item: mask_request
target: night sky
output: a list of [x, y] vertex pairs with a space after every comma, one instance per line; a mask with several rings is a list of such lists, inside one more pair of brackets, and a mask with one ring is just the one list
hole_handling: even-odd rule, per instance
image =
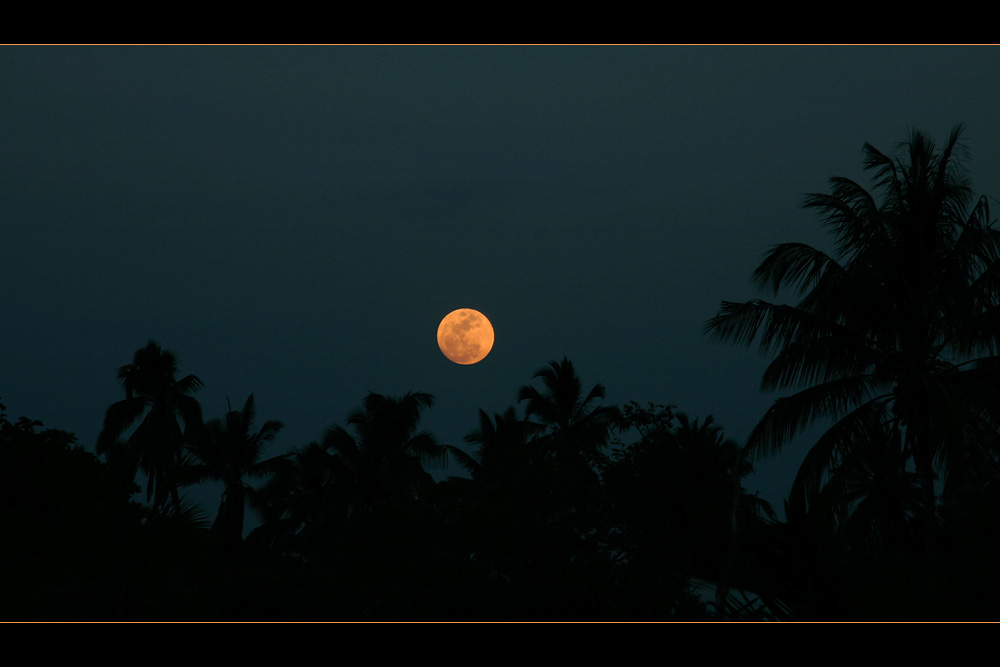
[[[259, 422], [276, 418], [286, 425], [270, 450], [275, 454], [321, 439], [326, 428], [344, 422], [368, 391], [391, 395], [423, 390], [437, 398], [423, 425], [453, 446], [478, 424], [477, 411], [503, 412], [540, 367], [567, 356], [586, 385], [605, 384], [608, 403], [667, 403], [698, 418], [710, 414], [741, 443], [776, 396], [758, 391], [766, 357], [714, 342], [701, 332], [722, 301], [758, 297], [748, 278], [770, 245], [795, 241], [832, 248], [813, 213], [798, 208], [804, 193], [828, 191], [827, 177], [841, 174], [868, 183], [860, 158], [866, 140], [887, 153], [915, 127], [944, 143], [952, 126], [964, 121], [975, 192], [1000, 197], [1000, 49], [993, 47], [3, 47], [0, 54], [0, 397], [11, 419], [23, 415], [72, 432], [92, 451], [108, 405], [125, 397], [115, 375], [150, 338], [179, 355], [181, 375], [197, 374], [206, 385], [197, 395], [208, 420], [256, 395]], [[496, 346], [484, 362], [462, 367], [442, 357], [434, 338], [441, 317], [462, 306], [481, 310], [496, 327]], [[744, 483], [779, 507], [807, 444], [800, 439]]]

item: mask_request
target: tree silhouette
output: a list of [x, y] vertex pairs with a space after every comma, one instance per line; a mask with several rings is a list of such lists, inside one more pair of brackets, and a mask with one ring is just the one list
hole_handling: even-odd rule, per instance
[[424, 619], [432, 612], [436, 583], [446, 578], [445, 563], [441, 553], [441, 519], [435, 503], [438, 488], [423, 467], [424, 463], [445, 464], [448, 450], [438, 443], [432, 434], [419, 428], [422, 413], [434, 403], [431, 394], [416, 392], [394, 398], [369, 392], [361, 407], [349, 416], [346, 429], [338, 426], [329, 430], [322, 444], [333, 456], [333, 498], [343, 503], [342, 523], [327, 541], [328, 565], [340, 572], [343, 595], [363, 618], [398, 618], [399, 613]]
[[473, 478], [453, 477], [441, 485], [454, 501], [451, 520], [457, 568], [472, 572], [472, 579], [478, 586], [476, 607], [484, 614], [498, 614], [500, 618], [510, 613], [519, 590], [532, 589], [527, 594], [538, 596], [541, 572], [554, 567], [547, 562], [576, 538], [553, 525], [553, 495], [557, 493], [561, 480], [555, 475], [554, 459], [530, 436], [540, 427], [518, 418], [514, 408], [510, 407], [503, 413], [490, 417], [484, 410], [479, 410], [479, 426], [465, 437], [465, 442], [478, 446], [472, 456], [459, 448], [449, 447], [451, 455]]
[[115, 493], [107, 468], [95, 455], [76, 444], [76, 436], [65, 431], [43, 427], [43, 423], [23, 416], [12, 422], [7, 419], [4, 405], [0, 404], [0, 518], [4, 533], [0, 562], [8, 574], [0, 600], [0, 621], [43, 620], [72, 620], [82, 618], [110, 618], [113, 613], [113, 592], [118, 576], [118, 568], [108, 566], [122, 558]]
[[595, 401], [605, 397], [605, 388], [598, 383], [584, 397], [582, 393], [582, 383], [571, 362], [565, 357], [561, 362], [552, 362], [535, 373], [534, 378], [542, 380], [542, 391], [531, 385], [524, 386], [519, 390], [518, 402], [526, 402], [526, 417], [536, 419], [541, 431], [549, 436], [549, 441], [556, 453], [583, 455], [589, 462], [593, 460], [599, 450], [606, 445], [609, 433], [618, 414], [617, 407], [594, 405]]
[[[997, 474], [997, 430], [1000, 425], [1000, 397], [996, 356], [1000, 343], [1000, 234], [990, 219], [987, 198], [975, 198], [962, 163], [961, 126], [957, 126], [941, 151], [924, 134], [914, 131], [895, 158], [864, 145], [864, 167], [873, 172], [873, 194], [847, 178], [831, 178], [831, 193], [807, 195], [803, 207], [817, 210], [837, 240], [833, 255], [803, 244], [789, 243], [773, 246], [752, 276], [759, 287], [794, 287], [801, 298], [796, 305], [780, 305], [757, 299], [744, 303], [723, 302], [719, 314], [708, 322], [706, 330], [723, 341], [749, 345], [759, 340], [762, 350], [778, 352], [762, 377], [763, 390], [798, 388], [798, 393], [776, 400], [747, 440], [749, 456], [771, 455], [809, 424], [823, 418], [834, 422], [811, 448], [798, 473], [794, 492], [805, 504], [816, 503], [826, 476], [870, 464], [873, 459], [861, 449], [879, 448], [881, 465], [890, 462], [900, 474], [912, 462], [920, 481], [924, 551], [932, 562], [936, 516], [935, 468], [944, 475], [944, 495], [980, 485]], [[825, 500], [849, 509], [859, 501], [857, 485], [837, 484], [843, 496]]]
[[454, 460], [469, 473], [474, 481], [490, 484], [501, 482], [515, 482], [523, 477], [525, 472], [539, 457], [539, 450], [529, 443], [530, 434], [536, 431], [539, 426], [517, 418], [514, 407], [510, 407], [502, 414], [497, 414], [491, 419], [485, 411], [479, 410], [480, 426], [464, 438], [467, 443], [478, 445], [477, 453], [471, 456], [463, 450], [452, 446], [446, 446]]
[[249, 498], [250, 503], [262, 516], [264, 523], [248, 537], [277, 552], [303, 557], [322, 550], [325, 537], [332, 532], [341, 530], [351, 495], [350, 481], [342, 464], [330, 454], [325, 446], [313, 442], [274, 462], [274, 473], [263, 486]]
[[201, 435], [188, 445], [188, 450], [202, 462], [198, 469], [200, 476], [221, 481], [226, 485], [213, 530], [221, 534], [227, 554], [231, 557], [242, 540], [245, 509], [248, 495], [254, 490], [244, 481], [244, 477], [261, 477], [274, 472], [285, 457], [281, 456], [261, 461], [260, 458], [266, 445], [273, 440], [283, 426], [282, 422], [271, 420], [266, 422], [256, 431], [252, 431], [256, 415], [254, 397], [252, 393], [247, 399], [242, 411], [228, 410], [224, 421], [217, 419], [208, 422]]
[[354, 509], [361, 509], [374, 503], [380, 498], [416, 497], [431, 479], [423, 469], [423, 463], [445, 464], [448, 452], [429, 432], [417, 431], [422, 411], [433, 406], [433, 398], [430, 394], [415, 392], [396, 398], [371, 393], [364, 399], [362, 409], [350, 414], [347, 423], [354, 434], [339, 426], [329, 429], [323, 444], [341, 460], [354, 477], [356, 495], [352, 502]]
[[741, 448], [734, 440], [725, 438], [711, 416], [691, 421], [685, 413], [674, 413], [673, 406], [650, 405], [646, 409], [632, 402], [624, 407], [618, 426], [623, 435], [637, 431], [640, 440], [626, 444], [621, 442], [601, 470], [604, 487], [609, 496], [615, 530], [612, 543], [638, 579], [635, 595], [644, 601], [644, 608], [665, 612], [651, 596], [655, 597], [654, 588], [660, 587], [663, 601], [674, 600], [689, 577], [716, 582], [717, 611], [724, 614], [734, 569], [739, 570], [737, 537], [758, 524], [762, 516], [771, 514], [768, 504], [743, 491], [741, 482], [753, 469], [741, 456]]
[[[116, 460], [126, 460], [133, 479], [138, 465], [147, 476], [147, 503], [152, 499], [154, 508], [161, 507], [170, 495], [176, 508], [181, 506], [176, 486], [185, 440], [203, 426], [200, 405], [191, 395], [202, 386], [201, 380], [192, 374], [177, 380], [177, 359], [173, 353], [162, 349], [155, 341], [150, 342], [135, 352], [132, 363], [119, 368], [118, 376], [127, 398], [110, 406], [106, 413], [103, 428], [98, 438], [97, 453]], [[119, 438], [137, 422], [138, 426], [123, 444]]]

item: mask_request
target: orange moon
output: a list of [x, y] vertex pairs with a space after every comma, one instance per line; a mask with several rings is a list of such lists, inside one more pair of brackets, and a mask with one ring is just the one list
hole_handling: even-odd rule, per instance
[[473, 309], [463, 308], [451, 312], [442, 319], [437, 331], [437, 342], [443, 354], [452, 362], [463, 365], [475, 364], [485, 358], [491, 350], [495, 339], [493, 327], [487, 318], [481, 313]]

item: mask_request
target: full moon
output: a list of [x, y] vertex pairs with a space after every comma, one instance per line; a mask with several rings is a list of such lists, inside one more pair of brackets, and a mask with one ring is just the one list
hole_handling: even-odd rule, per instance
[[493, 327], [487, 318], [481, 313], [473, 309], [463, 308], [451, 312], [442, 319], [437, 331], [437, 342], [443, 354], [454, 363], [465, 365], [475, 364], [485, 358], [491, 350], [495, 340]]

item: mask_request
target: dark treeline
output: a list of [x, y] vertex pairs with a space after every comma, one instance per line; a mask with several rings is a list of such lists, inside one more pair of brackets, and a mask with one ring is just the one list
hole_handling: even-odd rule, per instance
[[[843, 178], [831, 179], [832, 193], [806, 197], [836, 239], [832, 255], [797, 242], [773, 247], [753, 276], [762, 288], [794, 290], [798, 303], [726, 302], [706, 330], [721, 341], [760, 346], [775, 356], [762, 381], [763, 390], [794, 390], [776, 401], [743, 445], [726, 437], [711, 416], [693, 418], [668, 405], [605, 405], [602, 385], [586, 389], [570, 360], [552, 361], [520, 389], [518, 404], [494, 415], [481, 410], [462, 448], [444, 444], [419, 426], [434, 397], [420, 392], [397, 397], [369, 394], [343, 424], [284, 456], [267, 452], [283, 424], [259, 418], [253, 395], [221, 418], [205, 421], [195, 395], [202, 383], [195, 375], [180, 376], [175, 355], [151, 341], [117, 372], [125, 397], [108, 408], [94, 455], [75, 443], [76, 437], [24, 417], [11, 422], [0, 405], [0, 518], [5, 529], [3, 619], [16, 620], [789, 620], [995, 619], [1000, 575], [992, 563], [1000, 544], [1000, 239], [985, 199], [974, 197], [963, 169], [959, 127], [941, 149], [917, 132], [894, 158], [864, 146], [876, 195]], [[792, 437], [819, 418], [830, 423], [801, 464], [782, 517], [743, 485], [758, 457], [777, 454]], [[224, 488], [214, 518], [185, 499], [185, 491], [211, 479]], [[451, 460], [469, 475], [435, 482], [427, 470]], [[244, 538], [247, 508], [261, 523]]]
[[[223, 418], [204, 422], [194, 392], [201, 385], [196, 376], [178, 377], [175, 355], [150, 341], [118, 373], [127, 397], [108, 408], [96, 455], [75, 444], [75, 436], [24, 418], [12, 422], [0, 415], [0, 443], [5, 459], [2, 509], [11, 540], [4, 557], [14, 580], [2, 604], [6, 619], [194, 619], [198, 620], [361, 619], [708, 619], [733, 612], [707, 602], [718, 581], [733, 579], [734, 518], [742, 528], [771, 516], [767, 505], [742, 491], [739, 480], [750, 472], [735, 442], [724, 439], [710, 418], [692, 421], [669, 406], [601, 406], [604, 390], [599, 384], [586, 392], [570, 360], [551, 363], [520, 391], [523, 416], [513, 407], [492, 416], [482, 411], [465, 449], [441, 444], [419, 424], [434, 398], [420, 392], [394, 398], [370, 393], [343, 426], [332, 426], [321, 439], [282, 456], [266, 458], [265, 447], [283, 427], [278, 421], [258, 422], [253, 395]], [[214, 520], [185, 500], [184, 490], [205, 480], [223, 481], [224, 488]], [[435, 483], [426, 468], [452, 459], [469, 474]], [[244, 539], [244, 507], [259, 513], [260, 525]], [[134, 481], [141, 470], [147, 483], [143, 490]], [[695, 584], [711, 593], [697, 595]]]

